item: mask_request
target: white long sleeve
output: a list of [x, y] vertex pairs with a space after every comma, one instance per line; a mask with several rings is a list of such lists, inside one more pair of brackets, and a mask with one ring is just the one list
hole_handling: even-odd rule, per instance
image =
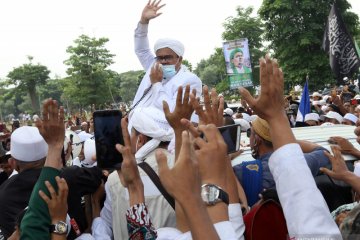
[[275, 151], [271, 156], [269, 162], [270, 170], [274, 177], [278, 194], [286, 220], [290, 238], [295, 237], [295, 238], [328, 237], [327, 239], [342, 239], [340, 232], [336, 224], [332, 218], [323, 196], [318, 189], [309, 168], [306, 163], [302, 150], [298, 144], [287, 144]]
[[154, 61], [154, 57], [155, 57], [151, 50], [149, 45], [149, 41], [147, 36], [148, 32], [148, 24], [144, 24], [138, 23], [137, 27], [135, 30], [134, 42], [135, 48], [135, 52], [137, 56], [145, 71], [151, 66]]

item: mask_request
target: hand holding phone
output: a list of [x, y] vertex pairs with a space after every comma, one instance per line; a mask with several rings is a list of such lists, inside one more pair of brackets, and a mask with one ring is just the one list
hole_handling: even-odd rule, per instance
[[117, 110], [106, 110], [102, 111], [95, 111], [93, 115], [94, 127], [95, 143], [96, 147], [97, 167], [104, 169], [117, 169], [121, 167], [122, 159], [122, 155], [116, 150], [115, 145], [119, 143], [123, 145], [123, 139], [121, 129], [121, 120], [122, 116], [121, 111]]
[[232, 124], [234, 125], [229, 125], [221, 127], [218, 128], [224, 140], [227, 145], [228, 150], [228, 154], [236, 152], [240, 150], [241, 130], [241, 126], [238, 124]]

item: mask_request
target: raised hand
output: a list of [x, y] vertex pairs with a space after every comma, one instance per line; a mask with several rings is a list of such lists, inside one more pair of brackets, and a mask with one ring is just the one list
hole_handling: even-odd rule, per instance
[[190, 96], [190, 100], [193, 107], [199, 117], [199, 124], [207, 125], [208, 124], [214, 124], [218, 127], [223, 126], [223, 116], [224, 104], [224, 100], [222, 97], [218, 97], [218, 95], [215, 89], [211, 89], [211, 94], [209, 95], [208, 87], [204, 85], [203, 90], [205, 108], [205, 111], [203, 108], [200, 104], [195, 95], [191, 94]]
[[64, 111], [63, 107], [58, 108], [57, 100], [48, 99], [44, 101], [43, 105], [42, 120], [36, 121], [36, 126], [39, 130], [40, 133], [48, 145], [48, 152], [46, 160], [44, 166], [47, 166], [59, 169], [62, 167], [61, 152], [63, 147], [65, 135], [64, 116]]
[[284, 115], [284, 102], [283, 98], [284, 86], [284, 79], [282, 70], [278, 66], [277, 60], [273, 59], [270, 59], [269, 55], [266, 55], [265, 58], [260, 58], [260, 75], [261, 93], [256, 99], [252, 97], [248, 90], [244, 88], [240, 88], [240, 94], [248, 104], [255, 112], [258, 116], [268, 121], [276, 118], [280, 115]]
[[140, 22], [143, 24], [148, 24], [150, 20], [157, 17], [163, 13], [159, 13], [158, 10], [162, 8], [165, 4], [160, 5], [161, 1], [161, 0], [158, 1], [154, 0], [151, 3], [151, 0], [149, 0], [149, 1], [147, 4], [144, 8], [142, 12], [141, 18]]
[[188, 199], [189, 195], [193, 196], [199, 200], [200, 200], [200, 189], [201, 183], [198, 165], [195, 156], [193, 148], [191, 145], [189, 132], [183, 130], [182, 135], [182, 143], [178, 159], [175, 163], [173, 168], [169, 169], [167, 162], [167, 158], [165, 154], [160, 150], [156, 150], [156, 158], [158, 163], [159, 169], [159, 176], [162, 183], [168, 192], [182, 205]]
[[38, 128], [40, 133], [46, 142], [50, 146], [48, 147], [53, 147], [62, 148], [63, 146], [65, 135], [65, 128], [63, 123], [64, 121], [64, 111], [63, 107], [58, 108], [57, 100], [48, 99], [44, 101], [43, 105], [42, 120], [38, 120], [36, 123], [36, 127]]
[[332, 145], [331, 148], [333, 155], [332, 155], [326, 151], [324, 151], [325, 154], [329, 159], [332, 165], [332, 170], [330, 170], [326, 168], [320, 168], [320, 171], [337, 180], [340, 180], [345, 181], [348, 177], [349, 175], [353, 175], [353, 173], [349, 171], [342, 156], [341, 152], [339, 147], [337, 146]]
[[195, 154], [198, 161], [201, 177], [203, 183], [211, 183], [216, 184], [222, 187], [222, 188], [226, 188], [226, 170], [229, 163], [227, 152], [227, 146], [217, 128], [213, 123], [209, 125], [200, 125], [198, 130], [204, 134], [204, 139], [199, 137], [195, 139], [194, 143], [196, 147]]
[[143, 190], [143, 186], [137, 166], [136, 160], [134, 155], [131, 150], [131, 143], [129, 134], [128, 129], [128, 118], [126, 117], [121, 120], [122, 133], [124, 142], [124, 146], [120, 144], [116, 144], [116, 149], [121, 153], [123, 157], [123, 161], [121, 167], [121, 168], [118, 172], [120, 179], [124, 187], [128, 188], [130, 204], [131, 206], [145, 201], [144, 196]]
[[[166, 119], [175, 132], [177, 131], [181, 131], [185, 130], [185, 127], [180, 123], [181, 119], [187, 119], [189, 120], [194, 110], [192, 104], [191, 105], [189, 100], [190, 92], [190, 84], [185, 87], [184, 99], [183, 96], [183, 88], [180, 86], [178, 90], [175, 108], [173, 112], [170, 112], [169, 106], [168, 105], [166, 101], [163, 101], [163, 108], [165, 115]], [[192, 95], [196, 95], [196, 90], [194, 89], [193, 88]]]
[[331, 137], [330, 137], [328, 141], [329, 143], [336, 144], [339, 146], [339, 150], [344, 154], [353, 154], [353, 153], [358, 150], [352, 145], [354, 144], [351, 143], [346, 139], [342, 137], [337, 136]]
[[47, 181], [45, 181], [45, 184], [50, 194], [49, 198], [41, 189], [39, 192], [40, 197], [47, 203], [49, 210], [50, 217], [53, 224], [57, 223], [59, 221], [63, 221], [65, 222], [67, 214], [68, 207], [67, 202], [68, 190], [68, 186], [65, 179], [61, 178], [58, 176], [55, 177], [57, 184], [58, 188], [58, 192], [56, 192], [52, 185]]

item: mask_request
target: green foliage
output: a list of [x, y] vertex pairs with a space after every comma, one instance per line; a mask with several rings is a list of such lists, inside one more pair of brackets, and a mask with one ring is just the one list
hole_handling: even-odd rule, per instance
[[199, 76], [203, 83], [204, 84], [209, 86], [210, 87], [214, 87], [220, 82], [224, 79], [226, 78], [226, 71], [225, 60], [223, 55], [222, 48], [215, 48], [215, 53], [211, 55], [208, 59], [204, 60], [204, 59], [199, 62], [194, 72]]
[[32, 64], [33, 57], [28, 56], [29, 63], [23, 65], [19, 67], [15, 68], [9, 73], [7, 77], [9, 78], [8, 83], [9, 85], [12, 84], [16, 86], [15, 91], [29, 94], [31, 100], [32, 110], [37, 112], [39, 109], [39, 104], [37, 94], [36, 87], [45, 84], [48, 79], [49, 79], [49, 75], [50, 71], [48, 70], [46, 66], [40, 65], [39, 63], [36, 65]]
[[[265, 40], [270, 41], [270, 46], [284, 71], [286, 84], [290, 87], [300, 83], [303, 84], [307, 75], [309, 75], [309, 86], [310, 90], [316, 90], [324, 87], [325, 83], [334, 83], [334, 77], [331, 71], [329, 64], [328, 56], [321, 48], [326, 22], [333, 0], [320, 0], [316, 1], [308, 0], [299, 1], [285, 0], [281, 1], [273, 0], [264, 0], [259, 11], [260, 16], [265, 23]], [[338, 0], [337, 5], [344, 19], [346, 26], [351, 34], [357, 34], [359, 31], [359, 20], [357, 15], [346, 11], [350, 6], [346, 0]]]
[[113, 76], [113, 72], [106, 69], [113, 63], [112, 59], [115, 55], [111, 54], [104, 46], [109, 40], [106, 38], [90, 38], [86, 35], [82, 35], [74, 41], [75, 46], [69, 46], [67, 50], [71, 57], [63, 62], [69, 66], [66, 73], [70, 76], [65, 80], [64, 99], [71, 100], [72, 104], [76, 104], [80, 106], [87, 106], [93, 104], [97, 105], [112, 101], [111, 86], [111, 80]]
[[120, 88], [119, 93], [123, 102], [128, 102], [132, 101], [135, 96], [137, 89], [139, 85], [139, 78], [141, 82], [141, 80], [145, 73], [145, 72], [141, 70], [139, 71], [130, 71], [123, 73], [120, 74], [120, 79], [119, 77], [120, 83]]
[[189, 71], [191, 71], [192, 73], [193, 69], [192, 65], [188, 60], [184, 59], [182, 60], [182, 64], [188, 67]]

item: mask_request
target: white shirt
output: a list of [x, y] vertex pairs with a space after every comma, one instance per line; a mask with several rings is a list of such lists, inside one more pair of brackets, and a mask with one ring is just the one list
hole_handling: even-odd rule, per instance
[[327, 205], [322, 195], [316, 186], [315, 181], [305, 160], [302, 150], [298, 144], [287, 144], [276, 150], [271, 156], [269, 160], [269, 164], [270, 170], [274, 177], [279, 198], [282, 206], [286, 221], [290, 239], [294, 237], [299, 239], [303, 237], [309, 239], [311, 238], [342, 239], [339, 229], [332, 218]]
[[[189, 71], [186, 66], [182, 65], [176, 75], [169, 80], [156, 83], [153, 85], [150, 91], [138, 105], [144, 107], [149, 106], [153, 106], [163, 111], [163, 106], [162, 101], [165, 100], [168, 104], [171, 112], [175, 108], [178, 87], [181, 86], [185, 88], [189, 83], [191, 91], [196, 88], [197, 96], [200, 96], [202, 92], [202, 82], [197, 76]], [[151, 84], [149, 75], [150, 75], [151, 68], [155, 62], [154, 55], [150, 49], [147, 35], [148, 31], [148, 24], [143, 24], [139, 23], [135, 31], [135, 52], [145, 71], [147, 71], [138, 89], [132, 104], [135, 104], [143, 96], [144, 92]], [[197, 116], [193, 114], [192, 121], [198, 122]]]

